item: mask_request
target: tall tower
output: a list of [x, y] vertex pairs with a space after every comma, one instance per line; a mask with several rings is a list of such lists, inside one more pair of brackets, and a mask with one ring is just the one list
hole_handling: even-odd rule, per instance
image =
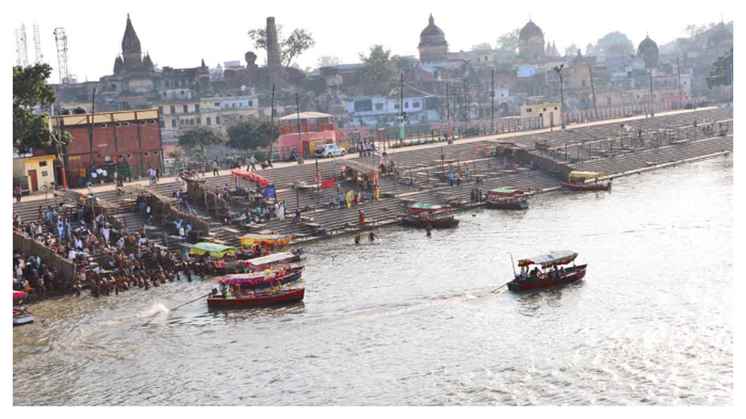
[[278, 35], [275, 23], [275, 17], [267, 17], [266, 22], [266, 31], [267, 61], [267, 66], [271, 68], [280, 68], [282, 64], [281, 59], [281, 52], [279, 44]]
[[36, 65], [42, 63], [44, 59], [40, 43], [39, 27], [37, 23], [33, 23], [33, 38], [35, 55], [35, 59], [34, 61]]
[[129, 14], [128, 13], [125, 31], [121, 44], [122, 50], [123, 62], [125, 67], [138, 67], [142, 62], [142, 55], [140, 41], [131, 22]]
[[71, 78], [68, 65], [68, 40], [65, 31], [63, 27], [58, 27], [54, 29], [54, 32], [57, 54], [59, 78], [60, 83], [67, 84], [71, 82]]
[[25, 24], [23, 24], [15, 31], [16, 37], [16, 55], [17, 53], [16, 65], [24, 67], [28, 65], [28, 57], [27, 38]]

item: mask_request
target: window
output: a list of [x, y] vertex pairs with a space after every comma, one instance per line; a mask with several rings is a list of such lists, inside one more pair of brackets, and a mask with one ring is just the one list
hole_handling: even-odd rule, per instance
[[217, 116], [216, 115], [215, 120], [216, 125], [220, 125], [220, 118], [221, 117]]
[[47, 165], [47, 161], [40, 161], [39, 164], [40, 167], [46, 167]]
[[161, 106], [159, 106], [159, 113], [162, 114], [163, 112], [163, 107]]
[[176, 113], [175, 110], [175, 105], [170, 105], [170, 112], [171, 114], [175, 114]]
[[199, 104], [195, 104], [194, 107], [194, 112], [199, 113], [200, 111], [200, 106]]
[[532, 108], [528, 108], [526, 109], [527, 113], [531, 113], [532, 112]]
[[420, 102], [413, 102], [413, 108], [420, 108], [420, 104], [421, 106]]
[[558, 107], [555, 106], [554, 109], [555, 111], [558, 110]]
[[220, 107], [220, 102], [215, 102], [214, 105], [216, 107]]
[[183, 111], [184, 113], [188, 113], [188, 105], [183, 105]]
[[171, 120], [172, 124], [171, 123], [172, 127], [172, 128], [176, 128], [177, 126], [177, 121], [174, 119]]
[[47, 177], [48, 175], [48, 171], [44, 170], [42, 171], [41, 172], [41, 176], [43, 177]]
[[404, 104], [404, 108], [407, 109], [409, 108], [409, 103], [407, 100]]
[[211, 125], [211, 119], [212, 118], [208, 117], [206, 119], [206, 125], [209, 126]]
[[399, 110], [399, 104], [395, 104], [394, 107], [394, 109]]
[[383, 103], [376, 103], [375, 106], [375, 110], [380, 111], [384, 110], [383, 109]]
[[253, 106], [253, 101], [251, 100], [248, 101], [248, 106], [251, 107]]
[[201, 117], [198, 117], [197, 120], [197, 125], [201, 125]]

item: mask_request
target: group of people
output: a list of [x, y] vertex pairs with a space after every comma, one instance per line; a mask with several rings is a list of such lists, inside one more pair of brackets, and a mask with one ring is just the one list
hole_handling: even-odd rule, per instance
[[60, 295], [74, 290], [75, 285], [71, 282], [66, 281], [62, 275], [59, 275], [56, 269], [45, 264], [39, 256], [28, 255], [20, 251], [15, 251], [13, 257], [13, 291], [23, 291], [27, 293], [26, 300], [38, 300], [49, 296]]
[[359, 151], [360, 157], [370, 157], [375, 156], [376, 152], [376, 147], [374, 142], [370, 141], [363, 140], [359, 145]]

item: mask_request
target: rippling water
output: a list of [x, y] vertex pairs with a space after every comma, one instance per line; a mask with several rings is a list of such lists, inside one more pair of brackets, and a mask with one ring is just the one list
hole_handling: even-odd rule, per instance
[[[732, 159], [722, 158], [616, 180], [612, 193], [570, 194], [559, 192], [535, 198], [528, 213], [481, 210], [461, 214], [461, 227], [452, 231], [436, 231], [429, 240], [422, 231], [387, 228], [380, 232], [380, 241], [353, 247], [351, 236], [307, 246], [306, 303], [285, 308], [209, 313], [202, 301], [171, 311], [167, 309], [211, 290], [211, 282], [184, 282], [102, 298], [65, 298], [33, 306], [38, 323], [14, 329], [14, 403], [18, 405], [158, 405], [162, 404], [241, 405], [618, 404], [731, 404], [733, 383], [732, 288]], [[490, 292], [511, 277], [509, 252], [518, 257], [564, 248], [576, 250], [589, 267], [585, 282], [555, 290], [523, 295]]]

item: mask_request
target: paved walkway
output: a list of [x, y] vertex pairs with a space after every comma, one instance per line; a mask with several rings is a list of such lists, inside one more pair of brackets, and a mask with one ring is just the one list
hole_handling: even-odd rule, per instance
[[[560, 132], [559, 128], [540, 129], [514, 132], [492, 135], [458, 139], [454, 144], [466, 144], [487, 141], [498, 141], [551, 132]], [[565, 131], [574, 129], [649, 119], [645, 114], [636, 116], [568, 125]], [[442, 147], [443, 143], [428, 144], [408, 146], [399, 148], [387, 149], [387, 153], [392, 154], [415, 150]], [[84, 194], [89, 192], [96, 193], [115, 190], [116, 184], [106, 184], [85, 188], [70, 188]], [[659, 117], [718, 109], [714, 106], [687, 110], [681, 110], [658, 113], [655, 117]], [[51, 193], [46, 194], [41, 193], [23, 197], [21, 202], [42, 200], [51, 197]], [[358, 153], [350, 153], [352, 154], [323, 160], [327, 161], [354, 159], [359, 157]], [[276, 162], [272, 164], [274, 168], [298, 166], [298, 162]], [[171, 183], [177, 181], [178, 177], [161, 177], [158, 183]], [[146, 186], [150, 183], [148, 179], [143, 179], [124, 184], [129, 185], [136, 184]], [[303, 165], [315, 164], [316, 159], [305, 159]], [[230, 170], [219, 170], [219, 176], [230, 174]], [[214, 177], [211, 170], [204, 175], [205, 178]], [[382, 150], [382, 142], [378, 142], [378, 149]]]

